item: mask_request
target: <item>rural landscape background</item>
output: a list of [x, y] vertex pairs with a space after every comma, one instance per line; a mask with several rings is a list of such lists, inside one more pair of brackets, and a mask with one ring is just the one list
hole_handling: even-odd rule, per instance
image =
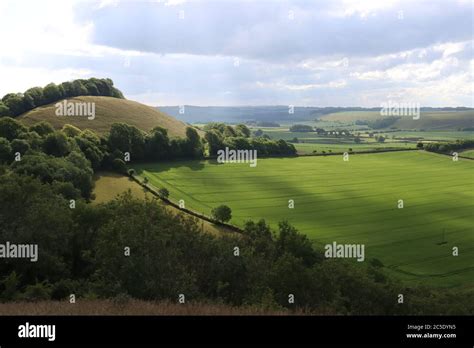
[[[213, 1], [0, 1], [0, 38], [9, 49], [0, 52], [0, 230], [0, 315], [108, 314], [119, 315], [474, 315], [474, 124], [472, 3], [468, 1], [433, 1], [357, 1], [231, 1], [224, 3]], [[38, 260], [11, 254], [10, 245], [37, 245]], [[327, 254], [332, 245], [363, 247], [363, 254]], [[255, 163], [220, 157], [224, 151], [256, 155]], [[21, 26], [12, 19], [24, 13]]]

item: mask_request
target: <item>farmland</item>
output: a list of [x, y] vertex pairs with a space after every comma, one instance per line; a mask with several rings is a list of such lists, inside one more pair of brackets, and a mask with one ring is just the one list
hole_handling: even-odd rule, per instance
[[[474, 136], [474, 131], [436, 130], [374, 130], [355, 125], [348, 121], [338, 121], [338, 123], [325, 122], [307, 123], [314, 127], [321, 127], [327, 130], [332, 131], [343, 129], [349, 130], [352, 134], [348, 136], [318, 135], [316, 132], [293, 132], [289, 130], [289, 126], [282, 125], [281, 127], [269, 128], [263, 128], [255, 127], [251, 129], [254, 131], [261, 129], [263, 133], [273, 139], [282, 139], [286, 141], [292, 141], [295, 137], [299, 142], [293, 143], [299, 154], [330, 152], [335, 152], [342, 153], [351, 149], [355, 152], [360, 151], [368, 151], [380, 149], [415, 149], [418, 142], [450, 142], [460, 139], [472, 139]], [[385, 138], [384, 142], [378, 142], [375, 138], [376, 135], [381, 135]], [[358, 143], [354, 142], [355, 136], [359, 136], [360, 142]], [[368, 137], [371, 132], [376, 132], [373, 137]]]
[[[134, 167], [142, 175], [146, 176], [155, 187], [167, 187], [172, 201], [184, 200], [187, 208], [209, 214], [212, 208], [220, 204], [225, 204], [232, 208], [233, 216], [231, 223], [241, 226], [245, 220], [265, 218], [273, 227], [284, 218], [311, 238], [318, 248], [334, 241], [366, 244], [366, 259], [377, 258], [396, 276], [409, 283], [420, 283], [437, 286], [473, 286], [474, 272], [472, 261], [474, 257], [474, 238], [471, 220], [474, 207], [474, 162], [464, 159], [454, 162], [448, 157], [419, 151], [393, 153], [354, 155], [345, 163], [341, 156], [259, 159], [257, 168], [252, 168], [245, 164], [218, 164], [212, 161], [177, 161], [164, 163], [139, 165]], [[460, 249], [459, 256], [451, 256], [454, 245]], [[295, 209], [288, 209], [288, 200], [294, 200]], [[400, 198], [404, 204], [403, 210], [396, 207]]]

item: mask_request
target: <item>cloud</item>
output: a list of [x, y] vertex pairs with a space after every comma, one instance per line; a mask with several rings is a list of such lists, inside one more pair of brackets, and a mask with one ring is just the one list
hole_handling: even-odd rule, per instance
[[110, 77], [128, 98], [154, 105], [188, 104], [205, 105], [258, 105], [281, 104], [304, 105], [377, 106], [390, 95], [434, 106], [472, 106], [472, 56], [473, 48], [471, 6], [469, 1], [370, 1], [225, 1], [126, 1], [110, 0], [94, 1], [0, 1], [0, 38], [4, 47], [0, 53], [0, 94], [80, 77]]

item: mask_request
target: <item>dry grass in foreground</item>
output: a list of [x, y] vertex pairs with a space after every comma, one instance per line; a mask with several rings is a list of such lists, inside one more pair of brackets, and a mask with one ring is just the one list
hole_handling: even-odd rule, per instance
[[174, 315], [178, 316], [195, 315], [238, 315], [309, 315], [301, 310], [294, 311], [284, 310], [265, 310], [252, 307], [233, 307], [226, 305], [217, 304], [195, 303], [180, 304], [167, 302], [158, 302], [135, 300], [131, 300], [124, 301], [104, 300], [79, 300], [74, 304], [64, 301], [17, 302], [0, 303], [0, 315]]

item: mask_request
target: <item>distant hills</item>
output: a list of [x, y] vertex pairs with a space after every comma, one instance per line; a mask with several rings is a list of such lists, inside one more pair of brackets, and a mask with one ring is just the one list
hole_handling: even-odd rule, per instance
[[[371, 112], [375, 114], [379, 114], [381, 108], [343, 107], [293, 107], [293, 113], [289, 113], [291, 107], [282, 105], [278, 106], [226, 106], [222, 107], [218, 106], [199, 106], [185, 105], [184, 109], [177, 106], [164, 106], [156, 108], [182, 121], [192, 123], [223, 122], [231, 123], [260, 122], [269, 122], [292, 123], [303, 121], [312, 121], [316, 119], [322, 118], [326, 115], [332, 114], [352, 112]], [[421, 112], [452, 112], [467, 111], [474, 112], [473, 108], [459, 107], [455, 108], [447, 107], [440, 108], [422, 107]]]

